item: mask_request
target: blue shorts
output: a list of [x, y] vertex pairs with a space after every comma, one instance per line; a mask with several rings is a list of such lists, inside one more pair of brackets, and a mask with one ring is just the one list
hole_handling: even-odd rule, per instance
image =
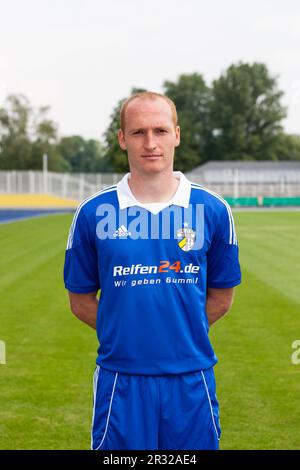
[[217, 450], [219, 446], [220, 431], [219, 416], [219, 410], [215, 392], [215, 381], [213, 368], [186, 374], [157, 376], [145, 375], [132, 375], [109, 371], [97, 366], [94, 375], [94, 402], [93, 411], [91, 449], [97, 450]]

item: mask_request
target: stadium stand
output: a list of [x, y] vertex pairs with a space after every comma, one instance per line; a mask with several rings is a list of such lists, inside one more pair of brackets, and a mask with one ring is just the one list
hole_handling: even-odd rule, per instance
[[189, 179], [210, 189], [220, 194], [233, 206], [300, 206], [300, 161], [212, 161], [196, 168], [187, 174]]

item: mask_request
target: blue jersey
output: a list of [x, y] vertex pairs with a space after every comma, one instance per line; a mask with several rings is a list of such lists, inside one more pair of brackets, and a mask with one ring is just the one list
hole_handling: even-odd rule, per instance
[[230, 206], [218, 195], [199, 185], [189, 182], [182, 173], [176, 171], [175, 176], [180, 179], [178, 190], [172, 199], [166, 203], [143, 204], [137, 201], [131, 193], [128, 183], [129, 173], [116, 185], [98, 192], [79, 205], [70, 228], [65, 260], [64, 275], [66, 289], [75, 293], [89, 293], [101, 290], [97, 318], [97, 333], [99, 341], [97, 364], [108, 370], [124, 373], [157, 375], [185, 373], [209, 368], [217, 362], [208, 334], [209, 326], [206, 311], [206, 298], [207, 288], [231, 288], [241, 282], [237, 240]]

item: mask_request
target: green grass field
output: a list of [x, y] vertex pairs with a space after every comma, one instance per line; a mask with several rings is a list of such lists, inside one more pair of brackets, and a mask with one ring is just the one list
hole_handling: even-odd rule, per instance
[[[58, 215], [12, 223], [0, 227], [1, 258], [0, 271], [0, 340], [5, 341], [7, 350], [7, 364], [0, 367], [0, 449], [88, 449], [90, 445], [90, 426], [92, 410], [92, 378], [97, 345], [95, 333], [76, 319], [69, 313], [67, 297], [62, 280], [64, 252], [71, 215]], [[300, 366], [291, 364], [292, 342], [300, 336], [300, 212], [237, 212], [235, 218], [239, 238], [243, 283], [236, 290], [235, 303], [230, 313], [211, 328], [211, 338], [219, 359], [216, 369], [218, 396], [221, 409], [222, 449], [296, 449], [300, 447]]]

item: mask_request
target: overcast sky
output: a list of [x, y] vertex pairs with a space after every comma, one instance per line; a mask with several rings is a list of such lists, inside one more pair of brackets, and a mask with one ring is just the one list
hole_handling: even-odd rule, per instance
[[300, 133], [300, 0], [209, 0], [108, 0], [0, 0], [0, 106], [8, 93], [24, 93], [34, 106], [50, 105], [51, 109], [50, 117], [58, 124], [60, 135], [80, 134], [86, 138], [100, 139], [109, 122], [109, 117], [118, 100], [127, 96], [133, 86], [161, 92], [164, 80], [176, 81], [180, 74], [197, 72], [202, 74], [208, 84], [231, 64], [240, 61], [252, 62], [257, 61], [266, 63], [272, 75], [279, 75], [279, 86], [285, 93], [283, 103], [288, 106], [288, 117], [284, 123], [287, 132]]

